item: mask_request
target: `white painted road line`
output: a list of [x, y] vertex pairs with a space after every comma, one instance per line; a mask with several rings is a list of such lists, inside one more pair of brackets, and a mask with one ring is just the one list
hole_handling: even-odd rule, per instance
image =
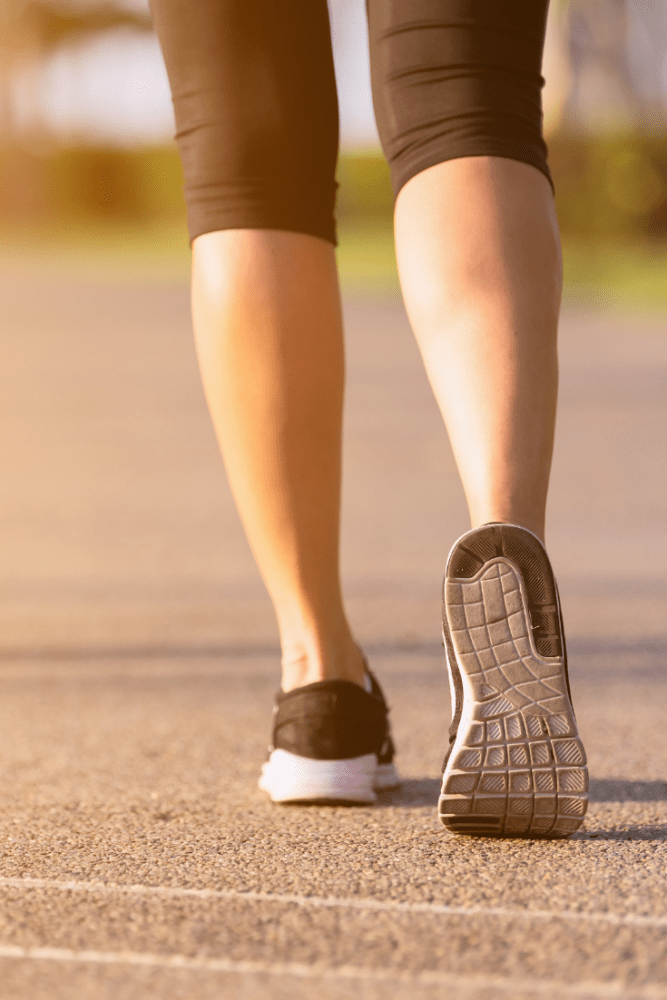
[[22, 878], [0, 878], [0, 888], [24, 888], [109, 894], [146, 895], [167, 898], [193, 898], [209, 900], [230, 900], [293, 905], [317, 908], [334, 908], [390, 912], [421, 913], [450, 916], [484, 916], [500, 918], [535, 920], [559, 920], [596, 923], [611, 925], [667, 929], [667, 916], [648, 916], [602, 912], [535, 910], [507, 907], [460, 906], [423, 902], [412, 903], [364, 898], [319, 897], [294, 894], [265, 893], [248, 891], [201, 889], [182, 887], [131, 885], [78, 880], [54, 880], [26, 877]]
[[428, 971], [412, 974], [381, 968], [346, 966], [330, 967], [297, 963], [278, 963], [236, 960], [221, 958], [192, 958], [188, 956], [131, 952], [106, 952], [52, 948], [25, 948], [9, 945], [0, 946], [0, 959], [10, 959], [136, 966], [245, 975], [269, 975], [307, 979], [339, 979], [399, 982], [417, 985], [434, 985], [452, 988], [492, 989], [504, 993], [531, 993], [546, 996], [551, 1000], [556, 1000], [560, 997], [596, 1000], [666, 1000], [667, 992], [658, 986], [630, 987], [620, 982], [602, 983], [591, 982], [565, 983], [552, 980], [505, 978], [498, 976], [473, 975], [469, 976]]

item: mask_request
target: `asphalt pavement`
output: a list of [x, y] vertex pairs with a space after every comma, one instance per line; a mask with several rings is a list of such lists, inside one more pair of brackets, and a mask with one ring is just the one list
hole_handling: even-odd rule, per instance
[[440, 635], [440, 587], [447, 551], [468, 523], [453, 459], [399, 300], [378, 297], [346, 300], [349, 375], [346, 416], [343, 539], [344, 585], [353, 626], [390, 698], [403, 787], [368, 808], [276, 807], [255, 786], [268, 741], [279, 658], [275, 620], [240, 527], [206, 413], [191, 341], [187, 287], [180, 283], [99, 277], [5, 265], [0, 278], [0, 774], [0, 1000], [252, 1000], [256, 998], [517, 1000], [580, 998], [667, 999], [667, 453], [667, 322], [659, 315], [618, 316], [599, 308], [565, 309], [561, 337], [561, 401], [547, 540], [563, 599], [575, 706], [591, 769], [591, 803], [584, 830], [565, 843], [477, 840], [448, 835], [436, 821], [438, 779], [450, 714]]

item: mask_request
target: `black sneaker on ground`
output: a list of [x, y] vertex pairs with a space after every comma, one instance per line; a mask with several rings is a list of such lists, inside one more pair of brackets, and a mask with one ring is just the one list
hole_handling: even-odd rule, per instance
[[579, 737], [570, 695], [564, 634], [557, 587], [545, 549], [534, 533], [513, 524], [488, 524], [462, 535], [449, 554], [443, 588], [443, 629], [453, 707], [449, 752], [445, 759], [439, 807], [440, 820], [449, 831], [466, 835], [535, 838], [569, 836], [581, 826], [587, 807], [588, 776], [584, 749]]
[[317, 682], [277, 695], [269, 759], [263, 766], [259, 786], [276, 802], [308, 802], [368, 804], [376, 801], [376, 790], [392, 788], [401, 784], [393, 761], [395, 751], [388, 720], [388, 709], [381, 689], [373, 674], [366, 668], [368, 691], [351, 682], [338, 680]]

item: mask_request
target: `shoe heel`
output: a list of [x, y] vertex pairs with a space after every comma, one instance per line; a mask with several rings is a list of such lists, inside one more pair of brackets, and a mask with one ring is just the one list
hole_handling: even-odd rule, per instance
[[[581, 826], [588, 804], [588, 776], [586, 758], [570, 701], [562, 626], [552, 645], [559, 655], [545, 655], [537, 649], [528, 593], [520, 567], [503, 553], [502, 542], [489, 526], [477, 531], [460, 554], [453, 548], [445, 581], [443, 626], [447, 637], [446, 647], [452, 676], [459, 675], [461, 692], [460, 714], [454, 742], [445, 766], [438, 810], [441, 822], [450, 832], [478, 836], [531, 837], [568, 837]], [[548, 561], [538, 539], [521, 529], [513, 528], [509, 540], [521, 554], [519, 532], [529, 536], [533, 590], [537, 585], [560, 624], [558, 595]], [[449, 575], [452, 558], [459, 567], [467, 560], [465, 576]]]

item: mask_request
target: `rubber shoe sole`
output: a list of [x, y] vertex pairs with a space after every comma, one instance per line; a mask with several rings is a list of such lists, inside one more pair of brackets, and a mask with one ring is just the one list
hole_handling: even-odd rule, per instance
[[313, 803], [367, 805], [376, 802], [376, 791], [397, 787], [401, 783], [393, 763], [379, 765], [376, 754], [369, 754], [346, 760], [314, 760], [280, 749], [276, 749], [271, 752], [268, 762], [264, 763], [258, 785], [276, 803]]
[[[450, 551], [443, 589], [443, 630], [455, 713], [453, 741], [445, 764], [439, 806], [440, 821], [452, 833], [489, 837], [557, 838], [570, 836], [581, 826], [587, 808], [588, 776], [585, 753], [579, 735], [569, 693], [565, 644], [557, 589], [544, 547], [533, 533], [513, 525], [486, 525], [461, 537]], [[542, 623], [544, 636], [538, 649], [535, 635]], [[544, 655], [545, 648], [557, 655]]]

